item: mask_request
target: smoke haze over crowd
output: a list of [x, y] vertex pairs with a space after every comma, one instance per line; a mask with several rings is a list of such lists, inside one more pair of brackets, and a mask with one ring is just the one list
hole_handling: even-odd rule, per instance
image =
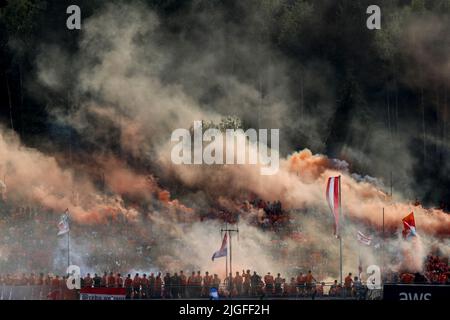
[[[136, 250], [125, 237], [129, 233], [150, 241], [152, 247], [147, 259], [135, 267], [156, 270], [200, 269], [222, 274], [224, 265], [210, 258], [221, 242], [220, 229], [226, 221], [220, 214], [222, 210], [239, 221], [240, 237], [235, 242], [233, 259], [236, 271], [249, 268], [290, 273], [297, 265], [306, 268], [313, 254], [320, 253], [321, 272], [337, 277], [338, 243], [332, 234], [333, 220], [325, 199], [326, 182], [329, 176], [342, 175], [344, 270], [356, 272], [360, 248], [355, 236], [358, 230], [374, 236], [374, 241], [381, 243], [382, 213], [385, 209], [385, 227], [389, 234], [384, 244], [389, 267], [420, 270], [426, 255], [435, 249], [449, 256], [450, 217], [428, 192], [437, 186], [437, 181], [420, 178], [431, 171], [415, 173], [416, 166], [428, 167], [430, 145], [439, 145], [434, 151], [441, 155], [443, 190], [448, 180], [447, 92], [449, 83], [449, 45], [444, 41], [449, 25], [448, 15], [433, 16], [399, 7], [392, 11], [393, 16], [402, 14], [401, 28], [397, 30], [391, 15], [386, 20], [386, 28], [394, 28], [397, 33], [382, 30], [375, 38], [376, 50], [384, 60], [396, 55], [422, 67], [409, 69], [411, 74], [398, 76], [387, 94], [374, 91], [362, 102], [362, 90], [354, 84], [358, 71], [344, 81], [340, 70], [321, 54], [300, 61], [273, 45], [270, 35], [274, 28], [281, 28], [280, 37], [286, 44], [315, 42], [314, 37], [296, 39], [293, 30], [296, 20], [304, 34], [315, 25], [319, 33], [324, 24], [314, 23], [330, 8], [303, 0], [290, 7], [282, 1], [265, 1], [261, 10], [250, 0], [236, 10], [247, 19], [229, 22], [229, 11], [202, 1], [193, 1], [188, 9], [181, 10], [180, 24], [192, 25], [192, 30], [173, 21], [177, 16], [164, 17], [142, 1], [116, 1], [97, 6], [95, 12], [83, 19], [82, 29], [71, 47], [44, 39], [38, 44], [33, 62], [33, 76], [24, 86], [48, 112], [50, 134], [29, 146], [5, 121], [0, 129], [0, 179], [5, 181], [4, 197], [9, 204], [35, 207], [54, 213], [55, 222], [68, 207], [72, 222], [81, 228], [74, 235], [73, 262], [90, 271], [98, 267], [121, 270], [120, 262], [113, 266], [91, 261], [86, 257], [95, 254], [91, 241], [81, 230], [92, 232], [110, 220], [127, 229], [121, 237], [105, 233], [94, 241], [131, 254]], [[231, 116], [241, 120], [245, 128], [280, 128], [280, 171], [272, 176], [261, 176], [258, 165], [173, 165], [170, 160], [170, 133], [177, 128], [189, 129], [195, 120], [218, 122]], [[398, 85], [406, 86], [412, 91], [431, 83], [436, 88], [438, 133], [408, 123], [421, 123], [405, 111], [403, 120], [398, 118]], [[262, 230], [255, 223], [262, 211], [247, 202], [254, 198], [281, 202], [289, 217], [289, 232], [280, 236], [275, 232]], [[412, 211], [415, 215], [419, 237], [411, 243], [401, 239], [401, 219]], [[371, 248], [362, 253], [365, 264], [380, 264], [381, 249]], [[381, 103], [383, 107], [387, 97], [389, 124], [385, 125], [386, 114], [371, 116], [370, 108]], [[287, 262], [276, 259], [274, 240], [283, 242], [288, 253]], [[422, 194], [431, 205], [412, 204], [420, 187], [427, 189]], [[282, 26], [275, 24], [264, 9], [284, 15]], [[6, 241], [0, 248], [1, 261], [9, 258], [8, 245]], [[427, 43], [444, 42], [436, 51], [427, 51]], [[389, 172], [395, 177], [393, 195], [389, 194]], [[402, 40], [398, 48], [392, 45], [394, 35]], [[403, 103], [407, 106], [413, 100], [409, 91]], [[380, 81], [375, 75], [370, 87], [376, 87]], [[335, 125], [346, 126], [342, 131], [332, 131]], [[301, 241], [295, 240], [291, 234], [301, 233]], [[411, 22], [420, 15], [424, 15], [419, 24]], [[61, 248], [55, 248], [55, 256], [59, 256]], [[421, 147], [411, 147], [418, 140]]]

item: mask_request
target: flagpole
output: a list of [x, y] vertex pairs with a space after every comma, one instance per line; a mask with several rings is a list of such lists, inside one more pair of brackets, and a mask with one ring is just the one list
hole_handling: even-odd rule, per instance
[[339, 236], [340, 253], [340, 282], [342, 285], [343, 281], [342, 281], [343, 279], [342, 262], [342, 239], [340, 234]]
[[66, 210], [67, 218], [68, 229], [67, 236], [67, 247], [68, 255], [67, 257], [68, 267], [70, 267], [70, 232], [69, 215], [69, 211], [68, 209]]
[[230, 253], [230, 271], [229, 282], [230, 298], [232, 294], [232, 238], [231, 233], [229, 230]]
[[239, 229], [228, 229], [228, 223], [226, 223], [226, 229], [222, 229], [221, 231], [224, 231], [228, 237], [227, 241], [229, 241], [229, 254], [227, 249], [227, 252], [226, 263], [228, 262], [228, 253], [229, 255], [230, 265], [230, 269], [231, 277], [229, 277], [228, 270], [228, 264], [226, 264], [226, 276], [225, 279], [229, 278], [228, 279], [228, 287], [230, 290], [229, 294], [231, 298], [232, 291], [231, 293], [232, 285], [232, 235], [231, 237], [232, 232], [236, 232], [239, 236]]
[[362, 281], [361, 278], [362, 269], [361, 252], [361, 246], [362, 245], [358, 244], [358, 276], [360, 281]]
[[67, 238], [68, 254], [68, 258], [67, 256], [68, 262], [68, 268], [70, 265], [70, 228], [69, 231], [67, 233]]
[[[227, 278], [228, 274], [228, 249], [227, 251], [227, 255], [225, 261], [226, 259], [226, 269], [225, 280]], [[226, 235], [228, 233], [226, 230]]]
[[339, 213], [341, 221], [341, 222], [339, 225], [338, 233], [339, 237], [339, 241], [340, 259], [340, 282], [342, 286], [343, 280], [342, 260], [342, 238], [341, 234], [342, 216], [341, 195], [341, 176], [339, 176]]
[[385, 253], [384, 252], [385, 246], [384, 241], [385, 243], [385, 209], [383, 206], [382, 213], [382, 269], [381, 273], [383, 274], [385, 265], [384, 258]]
[[[227, 255], [225, 261], [226, 259], [226, 272], [224, 280], [225, 279], [229, 276], [228, 275], [228, 250], [227, 251]], [[228, 238], [227, 232], [228, 234], [228, 224], [226, 222], [225, 232], [225, 234]]]

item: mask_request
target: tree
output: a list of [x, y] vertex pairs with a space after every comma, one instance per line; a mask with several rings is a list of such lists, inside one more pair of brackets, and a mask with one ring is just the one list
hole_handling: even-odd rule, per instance
[[0, 13], [0, 17], [4, 20], [9, 31], [12, 36], [17, 37], [23, 40], [30, 37], [35, 29], [39, 26], [37, 16], [43, 12], [47, 5], [46, 1], [40, 0], [13, 0]]
[[282, 47], [284, 46], [296, 51], [302, 50], [302, 48], [306, 49], [305, 44], [307, 38], [311, 36], [308, 31], [308, 27], [312, 24], [314, 18], [317, 13], [313, 4], [311, 4], [305, 1], [297, 1], [290, 5], [285, 3], [279, 19], [279, 30], [278, 41]]
[[8, 3], [0, 12], [0, 18], [3, 20], [9, 35], [8, 45], [14, 48], [15, 54], [12, 64], [9, 69], [3, 70], [7, 89], [11, 129], [14, 130], [13, 111], [13, 91], [10, 82], [10, 72], [15, 64], [18, 68], [18, 77], [20, 101], [19, 108], [19, 112], [21, 127], [22, 130], [22, 115], [21, 110], [23, 106], [23, 77], [22, 72], [24, 59], [24, 55], [30, 51], [33, 38], [34, 32], [38, 26], [38, 16], [46, 6], [46, 1], [38, 0], [16, 0]]

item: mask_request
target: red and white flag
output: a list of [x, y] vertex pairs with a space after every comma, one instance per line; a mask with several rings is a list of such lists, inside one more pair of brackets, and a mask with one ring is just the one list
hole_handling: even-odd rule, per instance
[[222, 243], [221, 248], [213, 254], [212, 259], [213, 262], [215, 258], [217, 258], [227, 256], [227, 233], [225, 233]]
[[330, 177], [327, 184], [326, 195], [329, 206], [331, 211], [334, 216], [335, 223], [334, 226], [334, 232], [335, 236], [339, 237], [340, 207], [341, 206], [340, 199], [340, 176], [336, 177]]
[[358, 241], [362, 244], [369, 246], [371, 245], [372, 238], [368, 236], [365, 236], [362, 232], [358, 231], [357, 236]]
[[404, 229], [403, 230], [402, 234], [405, 239], [411, 236], [415, 236], [417, 235], [416, 230], [414, 215], [414, 214], [412, 211], [411, 213], [402, 219]]
[[67, 208], [66, 210], [63, 215], [62, 215], [58, 224], [58, 236], [63, 235], [69, 232], [70, 231], [69, 222], [69, 212]]

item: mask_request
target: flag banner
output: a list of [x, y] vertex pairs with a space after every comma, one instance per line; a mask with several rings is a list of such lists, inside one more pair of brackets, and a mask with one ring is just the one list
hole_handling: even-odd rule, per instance
[[336, 177], [330, 177], [327, 184], [326, 195], [329, 206], [331, 211], [334, 216], [335, 223], [334, 226], [334, 232], [335, 236], [339, 237], [339, 233], [340, 207], [340, 191], [341, 193], [340, 186], [340, 176]]
[[371, 245], [372, 239], [371, 237], [365, 236], [362, 232], [358, 231], [357, 236], [358, 241], [362, 244], [369, 246]]
[[222, 245], [220, 249], [214, 253], [212, 257], [212, 261], [214, 261], [215, 258], [226, 257], [227, 255], [227, 233], [225, 233], [222, 243]]
[[402, 232], [403, 236], [405, 239], [411, 236], [416, 236], [416, 227], [415, 223], [414, 214], [412, 211], [411, 213], [402, 219], [403, 224], [403, 228], [404, 227]]
[[126, 289], [124, 288], [82, 288], [80, 291], [80, 300], [125, 300], [126, 298]]
[[69, 232], [70, 231], [69, 224], [69, 220], [68, 211], [67, 209], [63, 215], [62, 215], [60, 220], [58, 224], [58, 229], [59, 231], [57, 235], [63, 235]]

